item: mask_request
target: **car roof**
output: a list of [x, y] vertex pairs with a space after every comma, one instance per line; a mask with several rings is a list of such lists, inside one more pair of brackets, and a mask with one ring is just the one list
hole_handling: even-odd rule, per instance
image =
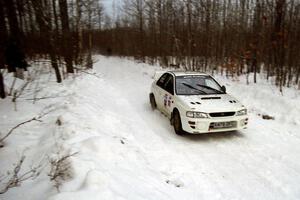
[[174, 75], [175, 76], [181, 76], [196, 75], [202, 75], [209, 76], [208, 74], [201, 72], [187, 71], [167, 71], [170, 73]]

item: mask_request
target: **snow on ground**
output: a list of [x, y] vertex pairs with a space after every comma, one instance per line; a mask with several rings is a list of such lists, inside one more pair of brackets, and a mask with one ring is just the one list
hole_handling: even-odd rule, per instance
[[[4, 174], [24, 153], [27, 157], [24, 168], [28, 167], [39, 160], [48, 160], [59, 153], [70, 152], [79, 152], [70, 158], [71, 164], [71, 178], [65, 180], [58, 193], [49, 180], [49, 166], [45, 166], [40, 176], [34, 180], [25, 181], [20, 187], [13, 188], [3, 195], [0, 195], [0, 199], [56, 200], [99, 199], [216, 199], [300, 199], [300, 114], [300, 92], [293, 89], [284, 89], [283, 97], [274, 86], [259, 78], [259, 84], [246, 85], [243, 76], [236, 82], [219, 75], [215, 77], [227, 86], [228, 91], [243, 102], [250, 110], [250, 123], [248, 129], [231, 133], [219, 133], [200, 135], [177, 136], [166, 117], [157, 111], [152, 111], [148, 102], [148, 95], [154, 71], [160, 68], [120, 58], [97, 56], [98, 61], [94, 67], [97, 77], [90, 74], [83, 74], [60, 85], [51, 82], [53, 78], [37, 80], [18, 102], [18, 111], [16, 112], [9, 99], [0, 101], [1, 133], [6, 132], [15, 125], [43, 111], [52, 110], [41, 122], [32, 122], [16, 130], [14, 134], [7, 139], [5, 147], [0, 149], [0, 174]], [[44, 88], [38, 93], [39, 97], [59, 94], [60, 98], [42, 99], [33, 104], [30, 96], [34, 87]], [[263, 120], [261, 114], [273, 115], [276, 120]], [[57, 117], [62, 123], [61, 127], [55, 124]]]

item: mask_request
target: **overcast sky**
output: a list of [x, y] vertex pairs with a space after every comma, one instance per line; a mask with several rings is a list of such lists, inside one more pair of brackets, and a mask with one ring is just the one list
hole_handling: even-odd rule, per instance
[[115, 4], [115, 9], [116, 9], [121, 6], [123, 0], [101, 0], [102, 4], [103, 3], [105, 10], [107, 14], [112, 15], [113, 11], [113, 7]]

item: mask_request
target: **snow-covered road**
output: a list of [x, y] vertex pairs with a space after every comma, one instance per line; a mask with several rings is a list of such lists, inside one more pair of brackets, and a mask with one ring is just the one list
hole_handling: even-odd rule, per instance
[[[150, 108], [148, 101], [148, 95], [154, 69], [142, 64], [138, 65], [133, 62], [114, 58], [110, 59], [101, 57], [94, 69], [103, 77], [98, 81], [80, 85], [79, 94], [82, 99], [78, 98], [73, 110], [80, 116], [82, 129], [74, 129], [79, 136], [74, 137], [72, 141], [80, 153], [74, 160], [74, 165], [77, 176], [74, 181], [65, 185], [64, 192], [53, 199], [73, 199], [78, 196], [78, 199], [95, 199], [96, 195], [100, 199], [243, 199], [300, 199], [300, 143], [299, 134], [291, 135], [287, 127], [275, 121], [265, 121], [254, 114], [250, 114], [251, 122], [248, 130], [235, 133], [223, 133], [207, 135], [194, 135], [182, 137], [175, 135], [173, 129], [166, 117], [157, 111], [153, 112]], [[79, 185], [74, 185], [75, 180]], [[295, 127], [294, 131], [298, 131]]]
[[[289, 98], [279, 100], [285, 108], [294, 104], [295, 110], [288, 111], [265, 104], [272, 103], [277, 96], [267, 96], [273, 92], [265, 94], [262, 86], [256, 88], [218, 77], [221, 82], [226, 83], [229, 90], [250, 108], [250, 121], [249, 128], [240, 132], [197, 135], [177, 136], [167, 118], [158, 111], [152, 111], [148, 101], [148, 95], [153, 73], [157, 68], [144, 64], [136, 64], [135, 62], [119, 58], [107, 58], [100, 55], [94, 69], [100, 77], [86, 75], [75, 82], [69, 87], [75, 93], [66, 99], [69, 108], [62, 114], [64, 146], [79, 154], [72, 157], [72, 164], [74, 172], [73, 179], [64, 183], [59, 194], [51, 192], [50, 200], [126, 199], [130, 200], [139, 199], [155, 200], [170, 199], [255, 199], [300, 199], [300, 126], [299, 117], [292, 114], [300, 111], [295, 102], [300, 99], [298, 92], [294, 99]], [[269, 115], [276, 114], [275, 120], [263, 120], [259, 115], [266, 107]], [[254, 99], [265, 95], [269, 99]], [[293, 115], [289, 117], [282, 116], [284, 113]], [[260, 88], [263, 92], [256, 92]]]

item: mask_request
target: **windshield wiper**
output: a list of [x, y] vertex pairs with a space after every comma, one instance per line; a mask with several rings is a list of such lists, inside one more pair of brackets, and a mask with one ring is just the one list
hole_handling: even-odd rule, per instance
[[198, 86], [208, 89], [215, 91], [220, 94], [221, 94], [225, 93], [221, 91], [211, 87], [205, 85], [195, 84]]
[[191, 85], [185, 83], [181, 83], [184, 85], [190, 88], [200, 92], [204, 94], [208, 94], [207, 93], [201, 90], [196, 88]]

